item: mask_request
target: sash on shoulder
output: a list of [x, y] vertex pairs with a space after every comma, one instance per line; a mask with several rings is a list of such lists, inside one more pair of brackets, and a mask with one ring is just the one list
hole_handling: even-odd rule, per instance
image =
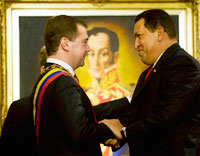
[[[55, 65], [50, 66], [45, 69], [44, 69], [43, 73], [47, 72], [46, 73], [42, 78], [37, 85], [34, 95], [33, 102], [33, 113], [34, 123], [36, 131], [36, 136], [38, 144], [39, 144], [39, 125], [40, 111], [42, 99], [46, 89], [51, 82], [57, 78], [62, 75], [68, 76], [74, 78], [68, 71], [63, 69], [57, 65], [53, 64]], [[94, 120], [97, 125], [97, 123], [96, 116], [94, 111], [93, 108], [92, 108]], [[76, 79], [75, 78], [76, 83], [81, 87]]]
[[51, 82], [57, 78], [62, 75], [71, 76], [69, 75], [61, 70], [61, 69], [56, 68], [54, 69], [53, 69], [46, 73], [43, 77], [39, 82], [37, 85], [34, 96], [33, 103], [33, 113], [34, 123], [36, 131], [37, 142], [39, 143], [39, 138], [38, 140], [39, 134], [39, 122], [40, 112], [40, 108], [43, 96], [45, 91], [47, 87]]

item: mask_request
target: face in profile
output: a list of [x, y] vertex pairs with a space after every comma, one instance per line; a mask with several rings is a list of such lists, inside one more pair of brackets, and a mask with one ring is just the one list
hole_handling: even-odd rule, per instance
[[148, 65], [152, 65], [155, 61], [155, 58], [154, 60], [156, 54], [155, 52], [159, 46], [156, 46], [158, 42], [157, 41], [157, 35], [156, 31], [154, 32], [149, 31], [144, 25], [145, 21], [143, 18], [136, 22], [134, 29], [135, 41], [134, 45], [138, 52], [138, 54], [143, 62], [144, 63]]
[[88, 70], [91, 76], [97, 79], [100, 79], [103, 74], [105, 69], [109, 67], [111, 64], [112, 56], [112, 52], [110, 46], [109, 40], [109, 36], [106, 33], [100, 32], [95, 35], [91, 35], [88, 40], [88, 44], [90, 48], [90, 50], [88, 53], [89, 70]]
[[77, 34], [78, 34], [75, 40], [71, 41], [68, 42], [70, 43], [68, 43], [70, 47], [71, 53], [71, 57], [72, 57], [71, 61], [71, 65], [73, 69], [75, 69], [79, 67], [79, 66], [83, 66], [84, 64], [85, 56], [86, 56], [88, 51], [90, 50], [87, 42], [88, 38], [87, 31], [85, 27], [79, 24], [77, 26]]

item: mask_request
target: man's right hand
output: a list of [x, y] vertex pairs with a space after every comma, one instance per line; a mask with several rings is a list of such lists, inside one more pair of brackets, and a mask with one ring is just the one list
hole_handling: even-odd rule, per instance
[[98, 123], [103, 123], [107, 126], [109, 127], [107, 128], [111, 128], [110, 129], [116, 137], [117, 139], [121, 140], [122, 139], [121, 132], [120, 132], [123, 127], [124, 127], [120, 122], [118, 119], [105, 119], [103, 120], [102, 120]]

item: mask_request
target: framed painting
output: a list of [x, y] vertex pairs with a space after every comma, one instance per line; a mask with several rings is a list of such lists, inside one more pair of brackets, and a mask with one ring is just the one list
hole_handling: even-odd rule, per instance
[[[40, 72], [39, 51], [44, 44], [43, 37], [43, 31], [46, 20], [51, 16], [63, 14], [77, 17], [86, 22], [88, 26], [88, 30], [97, 27], [105, 28], [112, 31], [117, 35], [119, 43], [117, 51], [118, 56], [114, 63], [118, 74], [118, 78], [122, 82], [123, 86], [133, 87], [137, 81], [139, 74], [147, 67], [141, 63], [139, 57], [138, 57], [133, 45], [134, 40], [133, 35], [134, 19], [137, 14], [149, 8], [161, 8], [166, 10], [172, 17], [176, 25], [179, 43], [182, 47], [192, 54], [193, 54], [192, 23], [192, 17], [190, 8], [188, 6], [181, 4], [177, 4], [177, 7], [169, 8], [172, 6], [170, 5], [155, 4], [147, 5], [142, 4], [142, 6], [137, 4], [122, 4], [118, 5], [108, 4], [100, 6], [88, 4], [70, 4], [47, 4], [49, 5], [41, 4], [26, 5], [20, 4], [16, 4], [7, 9], [7, 64], [7, 73], [8, 88], [7, 86], [8, 100], [7, 98], [8, 106], [13, 101], [25, 96], [30, 95], [34, 84]], [[92, 81], [92, 74], [90, 68], [89, 55], [87, 56], [84, 68], [79, 68], [76, 72], [80, 79], [80, 83], [84, 88], [88, 88]]]
[[[129, 95], [133, 91], [138, 78], [140, 74], [146, 67], [140, 60], [134, 47], [134, 39], [133, 35], [134, 21], [136, 15], [147, 9], [154, 8], [160, 8], [166, 10], [172, 18], [176, 27], [179, 44], [192, 55], [195, 53], [193, 48], [194, 42], [193, 34], [194, 35], [192, 12], [192, 8], [190, 5], [183, 3], [103, 3], [98, 4], [96, 3], [63, 3], [55, 4], [51, 3], [47, 4], [40, 3], [26, 4], [20, 3], [22, 4], [11, 4], [6, 11], [6, 44], [7, 64], [6, 71], [7, 75], [6, 80], [7, 104], [8, 108], [12, 102], [26, 96], [30, 95], [37, 79], [40, 73], [40, 63], [39, 54], [41, 49], [44, 45], [43, 36], [43, 32], [46, 20], [50, 17], [63, 14], [65, 15], [74, 16], [86, 22], [88, 26], [88, 43], [91, 50], [88, 54], [85, 61], [85, 65], [75, 71], [79, 78], [80, 84], [86, 92], [90, 99], [93, 105], [98, 105], [97, 104]], [[108, 38], [113, 42], [109, 42], [112, 53], [109, 64], [105, 67], [101, 67], [101, 65], [105, 59], [105, 50], [99, 50], [100, 44], [99, 40], [103, 40], [105, 43], [108, 42]], [[102, 146], [103, 156], [120, 155], [120, 153], [112, 153], [112, 151]], [[126, 145], [122, 150], [122, 154], [128, 154], [127, 147]], [[93, 33], [101, 32], [100, 38], [94, 37]], [[100, 52], [97, 56], [96, 51]]]

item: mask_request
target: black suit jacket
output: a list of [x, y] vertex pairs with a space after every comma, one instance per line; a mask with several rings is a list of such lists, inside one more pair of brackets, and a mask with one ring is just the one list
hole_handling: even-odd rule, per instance
[[[112, 132], [103, 124], [96, 124], [94, 119], [93, 110], [91, 103], [89, 99], [83, 90], [76, 82], [72, 77], [62, 75], [49, 84], [44, 94], [42, 101], [40, 110], [39, 133], [39, 155], [43, 155], [62, 156], [66, 155], [73, 156], [73, 155], [96, 156], [101, 155], [100, 143], [113, 136]], [[108, 110], [103, 116], [102, 111], [106, 107], [99, 106], [94, 108], [97, 115], [97, 119], [100, 120], [105, 117], [110, 115], [114, 115], [121, 110], [115, 107], [113, 112]], [[113, 104], [123, 106], [124, 104], [128, 104], [128, 100], [125, 98], [118, 100], [104, 104], [107, 108], [111, 108]], [[43, 76], [41, 74], [39, 81]], [[48, 67], [51, 64], [47, 64]]]
[[36, 144], [35, 131], [33, 123], [33, 111], [32, 102], [30, 101], [30, 97], [26, 97], [19, 100], [13, 102], [10, 107], [5, 121], [3, 125], [2, 130], [0, 142], [1, 153], [11, 156], [14, 155], [32, 156], [36, 155]]
[[131, 155], [138, 156], [144, 156], [148, 155], [159, 156], [170, 156], [177, 155], [184, 156], [184, 147], [185, 141], [191, 128], [191, 120], [196, 108], [195, 104], [192, 102], [200, 86], [200, 64], [191, 56], [181, 48], [178, 44], [174, 44], [166, 50], [145, 82], [144, 83], [144, 78], [148, 70], [148, 69], [143, 72], [140, 77], [137, 85], [129, 108], [125, 111], [124, 115], [120, 117], [120, 121], [128, 128], [126, 129], [127, 135], [127, 139], [130, 149]]
[[190, 127], [191, 127], [188, 134], [188, 138], [186, 139], [185, 146], [185, 152], [188, 153], [188, 155], [186, 156], [190, 156], [189, 153], [191, 153], [192, 150], [196, 155], [194, 156], [199, 156], [200, 154], [200, 87], [196, 95], [196, 96], [193, 101], [195, 110], [197, 110], [194, 113], [192, 118], [190, 122]]
[[[0, 150], [3, 155], [4, 155], [13, 156], [11, 155], [35, 156], [37, 152], [36, 141], [34, 124], [33, 123], [33, 105], [30, 97], [26, 97], [19, 100], [13, 102], [10, 107], [5, 121], [3, 125], [2, 130], [0, 141]], [[105, 118], [110, 118], [117, 117], [128, 104], [126, 100], [127, 99], [121, 99], [120, 102], [104, 103], [100, 105], [94, 106], [94, 110], [97, 117], [98, 122], [99, 121]]]

